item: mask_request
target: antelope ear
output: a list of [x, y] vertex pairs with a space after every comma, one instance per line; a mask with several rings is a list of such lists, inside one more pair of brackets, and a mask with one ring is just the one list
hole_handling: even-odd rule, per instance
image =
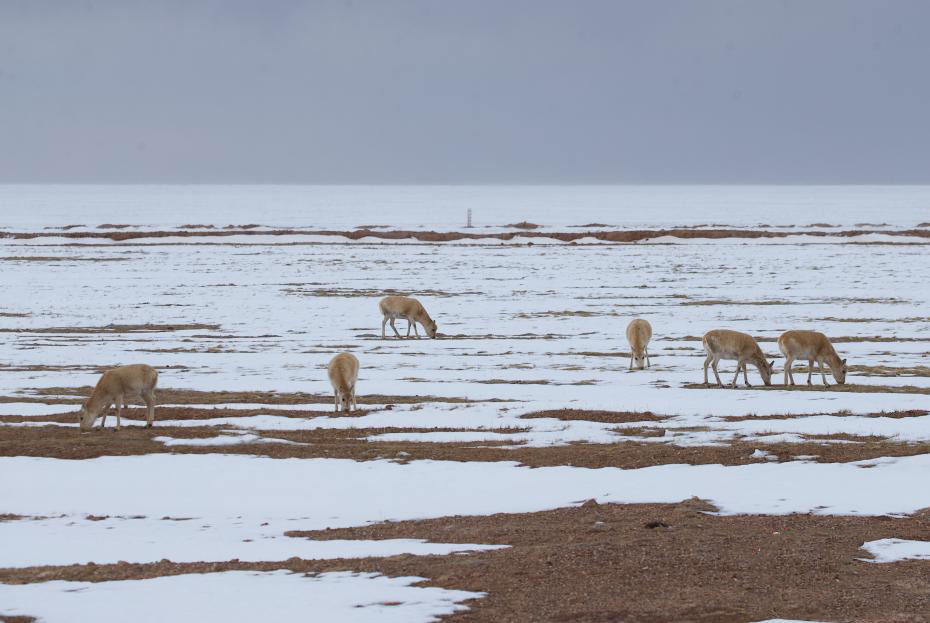
[[774, 369], [775, 361], [773, 360], [772, 359], [769, 363], [770, 368]]
[[841, 363], [844, 365], [846, 365], [847, 360], [845, 359], [843, 359]]

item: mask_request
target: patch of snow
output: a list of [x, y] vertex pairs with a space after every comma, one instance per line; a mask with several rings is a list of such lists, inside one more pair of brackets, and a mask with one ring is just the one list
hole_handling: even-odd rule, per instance
[[413, 585], [425, 579], [417, 577], [388, 577], [371, 573], [334, 572], [309, 575], [280, 570], [268, 572], [235, 571], [168, 576], [149, 579], [100, 582], [76, 582], [58, 581], [19, 585], [0, 584], [0, 613], [7, 616], [30, 615], [48, 623], [117, 623], [128, 620], [140, 623], [222, 621], [229, 623], [260, 621], [289, 621], [312, 620], [334, 623], [414, 623], [435, 621], [438, 617], [466, 609], [460, 602], [485, 596], [481, 593]]
[[921, 541], [887, 538], [864, 543], [861, 547], [872, 555], [874, 559], [859, 559], [866, 562], [883, 563], [888, 563], [906, 560], [930, 560], [930, 541]]

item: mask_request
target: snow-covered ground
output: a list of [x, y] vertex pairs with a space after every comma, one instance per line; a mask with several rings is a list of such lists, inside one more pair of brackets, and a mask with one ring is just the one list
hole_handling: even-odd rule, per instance
[[[205, 404], [205, 408], [260, 409], [260, 414], [185, 421], [157, 416], [156, 426], [215, 426], [215, 437], [188, 440], [162, 435], [164, 445], [216, 445], [213, 455], [166, 454], [73, 461], [19, 457], [0, 458], [0, 511], [28, 517], [0, 523], [0, 567], [125, 561], [274, 560], [472, 551], [496, 545], [426, 543], [419, 541], [315, 541], [284, 536], [285, 531], [361, 525], [375, 521], [549, 509], [594, 498], [602, 502], [672, 502], [695, 496], [710, 499], [725, 513], [905, 514], [926, 506], [926, 455], [840, 464], [767, 461], [766, 443], [803, 441], [803, 435], [874, 435], [904, 442], [930, 441], [930, 415], [873, 417], [881, 411], [928, 410], [930, 335], [930, 255], [925, 244], [867, 245], [817, 241], [702, 240], [699, 244], [574, 245], [558, 244], [307, 244], [308, 239], [253, 237], [206, 245], [169, 237], [136, 244], [0, 238], [5, 294], [0, 304], [0, 397], [0, 415], [28, 416], [28, 421], [4, 426], [44, 426], [47, 415], [73, 412], [77, 405], [28, 402], [42, 389], [94, 385], [100, 368], [145, 361], [159, 368], [161, 388], [330, 394], [324, 367], [335, 352], [350, 350], [361, 359], [359, 395], [447, 397], [474, 401], [376, 405], [364, 417], [337, 417], [329, 404]], [[444, 230], [461, 229], [468, 206], [482, 227], [527, 220], [560, 229], [595, 222], [623, 228], [710, 224], [738, 226], [879, 223], [878, 229], [905, 229], [929, 219], [930, 188], [662, 190], [634, 189], [437, 190], [432, 203], [421, 190], [329, 189], [329, 194], [298, 189], [140, 189], [0, 188], [0, 227], [16, 231], [113, 222], [161, 229], [201, 223], [349, 229], [363, 225]], [[271, 430], [409, 428], [409, 432], [371, 432], [369, 439], [421, 441], [502, 441], [516, 447], [623, 440], [705, 446], [740, 439], [758, 445], [757, 463], [742, 466], [668, 465], [633, 470], [556, 467], [529, 469], [511, 462], [479, 463], [273, 459], [221, 454], [227, 445], [271, 439]], [[367, 620], [385, 609], [399, 620], [427, 620], [474, 596], [410, 586], [410, 578], [242, 573], [72, 586], [57, 582], [20, 587], [0, 585], [2, 606], [57, 621], [72, 603], [95, 604], [112, 590], [124, 601], [176, 591], [233, 591], [243, 582], [286, 603], [288, 593], [351, 586], [329, 620]], [[775, 385], [782, 384], [782, 361], [773, 340], [785, 329], [812, 328], [826, 332], [852, 367], [847, 383], [864, 386], [857, 392], [696, 388], [703, 380], [701, 334], [722, 326], [751, 332], [776, 363]], [[439, 324], [440, 339], [382, 340], [378, 298], [393, 291], [418, 296]], [[564, 408], [650, 412], [665, 419], [617, 423], [520, 417], [530, 412]], [[653, 323], [652, 368], [630, 372], [624, 326], [636, 316]], [[631, 428], [662, 428], [662, 436], [624, 435]], [[106, 325], [140, 325], [105, 333], [93, 331]], [[406, 610], [377, 607], [383, 601], [402, 602]], [[887, 543], [871, 553], [898, 557]], [[733, 364], [723, 363], [721, 377], [732, 381]], [[284, 417], [280, 409], [306, 411], [306, 417]]]
[[145, 580], [92, 583], [59, 581], [13, 586], [0, 584], [0, 612], [12, 616], [19, 614], [37, 616], [44, 622], [107, 623], [131, 620], [145, 623], [171, 621], [180, 623], [213, 620], [229, 622], [322, 620], [352, 623], [408, 623], [412, 621], [435, 621], [438, 616], [464, 609], [460, 601], [482, 597], [479, 593], [413, 585], [423, 578], [409, 577], [390, 578], [370, 573], [336, 572], [308, 575], [279, 570], [268, 572], [233, 571], [220, 573], [176, 575]]
[[306, 558], [356, 557], [359, 552], [398, 552], [425, 553], [481, 549], [475, 545], [432, 545], [414, 541], [369, 543], [342, 542], [322, 544], [284, 536], [284, 532], [356, 526], [372, 522], [458, 515], [529, 512], [580, 503], [592, 498], [605, 503], [671, 503], [695, 496], [712, 501], [725, 514], [905, 514], [930, 506], [930, 490], [923, 486], [930, 460], [928, 455], [843, 463], [763, 462], [740, 466], [702, 465], [666, 465], [633, 470], [580, 468], [567, 466], [528, 468], [509, 462], [414, 461], [403, 465], [387, 460], [359, 462], [342, 459], [274, 459], [234, 455], [181, 455], [161, 454], [72, 461], [26, 457], [0, 457], [2, 473], [20, 476], [0, 481], [0, 491], [6, 512], [40, 518], [0, 522], [0, 536], [11, 545], [0, 552], [0, 567], [87, 562], [179, 560], [275, 560], [303, 554]]

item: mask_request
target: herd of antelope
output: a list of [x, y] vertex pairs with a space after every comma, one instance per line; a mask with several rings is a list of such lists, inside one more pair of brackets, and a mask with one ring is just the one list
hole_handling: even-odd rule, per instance
[[[108, 370], [101, 377], [88, 400], [83, 403], [79, 414], [81, 431], [89, 431], [98, 417], [102, 417], [100, 428], [105, 424], [107, 412], [112, 404], [116, 407], [117, 431], [121, 425], [121, 410], [127, 406], [126, 396], [141, 396], [147, 407], [147, 427], [152, 427], [154, 418], [155, 392], [158, 376], [156, 369], [144, 364], [134, 364]], [[741, 370], [746, 386], [750, 386], [747, 369], [749, 363], [756, 367], [765, 385], [770, 387], [775, 361], [769, 362], [753, 337], [738, 331], [718, 329], [707, 332], [703, 338], [703, 346], [707, 356], [704, 362], [704, 384], [708, 385], [708, 366], [712, 368], [718, 386], [723, 387], [717, 368], [720, 360], [736, 360], [737, 368], [731, 387], [735, 387]], [[795, 385], [791, 367], [795, 360], [808, 360], [808, 384], [810, 384], [815, 363], [819, 364], [819, 370], [824, 385], [828, 385], [824, 371], [825, 361], [838, 384], [844, 384], [847, 370], [846, 360], [840, 358], [825, 335], [816, 331], [793, 330], [783, 333], [778, 340], [778, 347], [785, 358], [784, 385]], [[387, 296], [378, 303], [382, 316], [382, 339], [386, 338], [385, 327], [389, 323], [397, 338], [401, 338], [394, 321], [400, 317], [407, 321], [407, 338], [412, 331], [419, 339], [418, 323], [431, 339], [437, 336], [437, 325], [417, 299], [400, 296]], [[352, 353], [342, 352], [333, 357], [328, 366], [328, 376], [334, 391], [335, 411], [357, 409], [355, 385], [358, 377], [359, 361]], [[626, 334], [631, 350], [630, 369], [651, 366], [647, 347], [652, 336], [652, 326], [645, 320], [637, 318], [629, 323]]]

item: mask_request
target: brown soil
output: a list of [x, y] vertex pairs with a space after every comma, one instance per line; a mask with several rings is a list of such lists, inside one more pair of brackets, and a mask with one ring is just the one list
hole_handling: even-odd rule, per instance
[[[693, 229], [588, 231], [584, 232], [546, 232], [526, 231], [491, 233], [416, 231], [401, 230], [381, 231], [361, 229], [351, 231], [275, 229], [271, 230], [255, 230], [257, 225], [241, 225], [219, 231], [188, 230], [170, 231], [126, 231], [34, 232], [0, 233], [0, 238], [33, 239], [52, 236], [83, 240], [105, 239], [119, 241], [171, 237], [195, 238], [256, 235], [267, 236], [331, 236], [357, 240], [364, 237], [393, 240], [409, 240], [423, 242], [445, 242], [469, 239], [482, 239], [512, 241], [519, 238], [548, 239], [570, 242], [587, 237], [603, 241], [623, 243], [647, 241], [654, 238], [665, 236], [684, 239], [734, 239], [789, 238], [797, 234], [783, 231], [732, 229]], [[837, 231], [805, 231], [804, 235], [814, 237], [844, 237], [852, 241], [861, 236], [878, 233], [894, 237], [930, 238], [930, 231], [919, 229], [888, 231], [864, 229]]]
[[930, 541], [930, 518], [925, 511], [908, 518], [793, 515], [783, 516], [713, 516], [710, 504], [694, 499], [677, 504], [603, 505], [590, 501], [581, 506], [542, 512], [382, 523], [361, 528], [289, 533], [296, 538], [333, 539], [419, 538], [437, 542], [508, 544], [508, 549], [453, 556], [412, 556], [314, 561], [295, 558], [277, 562], [221, 562], [79, 565], [0, 570], [0, 582], [29, 583], [54, 579], [95, 582], [244, 569], [259, 570], [289, 569], [297, 572], [354, 571], [429, 578], [426, 585], [488, 593], [484, 598], [466, 602], [470, 610], [443, 617], [443, 621], [633, 623], [683, 622], [738, 623], [774, 618], [847, 622], [920, 622], [930, 613], [930, 567], [925, 561], [873, 564], [859, 560], [870, 556], [859, 547], [866, 541], [895, 537]]
[[[290, 393], [246, 391], [202, 391], [182, 389], [158, 388], [156, 392], [160, 403], [198, 405], [248, 403], [275, 405], [316, 404], [333, 405], [333, 395], [310, 394], [301, 392]], [[446, 397], [411, 395], [366, 395], [357, 397], [359, 404], [385, 404], [454, 403], [510, 402], [502, 399], [474, 400], [458, 397]], [[76, 388], [68, 387], [45, 387], [31, 390], [35, 396], [67, 396], [88, 397], [93, 389], [90, 385]], [[13, 397], [8, 402], [18, 402], [26, 400]], [[50, 403], [58, 402], [52, 399]]]
[[[66, 459], [77, 459], [157, 453], [208, 454], [219, 452], [281, 458], [343, 458], [357, 460], [391, 459], [400, 462], [419, 460], [480, 461], [515, 461], [530, 467], [559, 466], [638, 468], [668, 464], [708, 464], [741, 465], [760, 461], [751, 456], [756, 449], [764, 449], [783, 462], [801, 456], [816, 456], [817, 462], [848, 462], [888, 456], [908, 456], [930, 453], [930, 443], [903, 443], [874, 438], [842, 438], [859, 443], [831, 443], [835, 436], [811, 439], [804, 443], [770, 443], [735, 441], [727, 445], [679, 447], [659, 440], [667, 434], [662, 427], [640, 427], [616, 430], [623, 435], [658, 439], [654, 442], [626, 441], [609, 444], [577, 443], [560, 446], [535, 448], [521, 446], [521, 428], [489, 429], [493, 433], [513, 434], [513, 440], [440, 443], [416, 441], [380, 441], [373, 437], [388, 433], [411, 433], [476, 430], [472, 429], [365, 428], [259, 432], [264, 438], [296, 442], [300, 444], [249, 443], [220, 446], [166, 446], [152, 439], [161, 435], [179, 439], [196, 439], [216, 436], [229, 426], [175, 427], [160, 425], [159, 419], [200, 419], [229, 416], [229, 411], [180, 408], [157, 409], [154, 429], [138, 426], [145, 418], [144, 408], [132, 408], [124, 416], [127, 426], [118, 432], [113, 431], [115, 416], [108, 417], [106, 430], [81, 433], [75, 428], [54, 426], [51, 422], [75, 423], [75, 414], [26, 418], [3, 416], [0, 422], [49, 422], [49, 426], [0, 426], [0, 456], [36, 456]], [[649, 421], [648, 416], [634, 418], [601, 421]]]
[[[781, 384], [774, 384], [770, 386], [763, 385], [761, 381], [755, 382], [751, 380], [752, 386], [748, 388], [743, 384], [741, 378], [737, 385], [737, 389], [745, 390], [788, 391], [848, 393], [893, 393], [916, 394], [930, 394], [930, 387], [869, 385], [851, 384], [840, 385], [832, 383], [826, 387], [819, 382], [811, 385], [805, 383], [787, 387]], [[721, 380], [724, 380], [724, 387], [720, 388], [712, 381], [709, 386], [702, 383], [688, 383], [681, 386], [688, 389], [729, 389], [732, 381], [732, 370], [729, 379], [725, 379], [725, 375], [721, 372]], [[709, 376], [712, 380], [712, 375], [709, 371]]]

